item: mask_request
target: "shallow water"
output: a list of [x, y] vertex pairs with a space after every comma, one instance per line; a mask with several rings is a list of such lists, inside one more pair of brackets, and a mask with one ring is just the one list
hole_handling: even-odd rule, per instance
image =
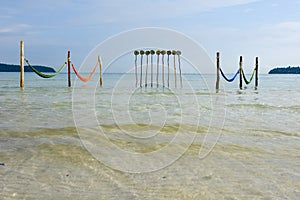
[[66, 74], [62, 74], [52, 79], [42, 79], [31, 73], [25, 73], [25, 90], [19, 90], [19, 73], [0, 73], [0, 127], [0, 176], [0, 188], [2, 199], [131, 199], [297, 199], [300, 193], [300, 80], [298, 75], [260, 75], [258, 90], [254, 90], [253, 84], [239, 91], [237, 82], [229, 84], [222, 80], [222, 89], [217, 95], [214, 90], [215, 80], [214, 75], [185, 75], [183, 88], [150, 88], [135, 88], [134, 75], [105, 74], [103, 88], [98, 88], [96, 79], [87, 84], [78, 83], [73, 76], [74, 87], [67, 88]]

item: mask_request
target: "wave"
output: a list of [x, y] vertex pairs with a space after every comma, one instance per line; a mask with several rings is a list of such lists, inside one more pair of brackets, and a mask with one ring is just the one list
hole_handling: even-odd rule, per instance
[[300, 107], [299, 105], [285, 106], [277, 105], [279, 106], [264, 104], [228, 104], [227, 107], [246, 107], [262, 109], [283, 109], [288, 110], [299, 111], [300, 113]]
[[288, 136], [293, 137], [300, 137], [300, 133], [298, 132], [289, 132], [285, 131], [275, 130], [256, 129], [257, 130], [251, 130], [255, 132], [254, 136], [261, 136], [274, 137], [274, 135]]

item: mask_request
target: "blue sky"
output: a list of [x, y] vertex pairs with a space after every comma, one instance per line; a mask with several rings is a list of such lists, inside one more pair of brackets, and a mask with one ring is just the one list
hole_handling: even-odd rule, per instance
[[[205, 48], [209, 56], [214, 60], [216, 51], [221, 51], [221, 62], [225, 72], [235, 72], [238, 66], [239, 56], [244, 55], [245, 66], [253, 66], [255, 55], [260, 57], [260, 68], [263, 73], [276, 66], [300, 66], [300, 0], [291, 0], [287, 1], [281, 0], [212, 0], [208, 1], [196, 0], [154, 0], [150, 1], [142, 0], [135, 1], [131, 0], [126, 1], [116, 0], [107, 1], [99, 0], [17, 0], [13, 1], [7, 0], [0, 0], [0, 62], [19, 64], [19, 40], [25, 40], [25, 55], [32, 63], [52, 66], [57, 69], [66, 59], [67, 50], [71, 50], [73, 63], [81, 64], [89, 52], [98, 44], [111, 36], [130, 29], [145, 27], [159, 27], [173, 29], [191, 37]], [[245, 67], [251, 71], [253, 67]], [[209, 68], [207, 72], [215, 72]]]

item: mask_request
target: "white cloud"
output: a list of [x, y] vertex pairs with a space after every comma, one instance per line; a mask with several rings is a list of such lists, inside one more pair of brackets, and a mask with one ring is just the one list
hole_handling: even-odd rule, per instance
[[8, 35], [21, 33], [27, 30], [32, 27], [28, 24], [16, 24], [14, 25], [4, 26], [0, 26], [0, 35]]
[[[130, 0], [126, 1], [122, 0], [113, 0], [109, 1], [103, 0], [91, 0], [87, 1], [79, 0], [60, 0], [44, 1], [29, 0], [25, 1], [22, 1], [13, 8], [2, 8], [0, 10], [4, 17], [12, 16], [16, 19], [22, 17], [21, 13], [30, 13], [23, 19], [32, 19], [31, 23], [36, 27], [42, 28], [46, 25], [54, 28], [57, 27], [69, 27], [94, 26], [106, 24], [111, 24], [123, 26], [125, 25], [132, 24], [136, 26], [142, 26], [152, 21], [167, 20], [176, 20], [183, 17], [215, 9], [251, 3], [258, 1], [259, 0], [209, 0], [188, 0], [184, 1], [180, 0], [154, 0], [150, 1], [146, 0]], [[57, 20], [54, 16], [58, 16], [61, 15], [61, 20]], [[44, 21], [47, 23], [41, 24], [39, 21]]]
[[2, 23], [4, 20], [8, 20], [12, 18], [13, 18], [14, 14], [16, 14], [16, 10], [11, 8], [1, 7], [0, 10], [0, 19], [3, 20]]
[[283, 22], [276, 25], [275, 28], [278, 29], [290, 31], [294, 31], [293, 32], [295, 31], [299, 33], [300, 27], [300, 22], [292, 21], [288, 22]]
[[258, 34], [265, 40], [271, 43], [270, 45], [272, 46], [277, 45], [282, 45], [286, 46], [293, 45], [291, 46], [297, 45], [295, 44], [300, 45], [300, 22], [294, 21], [291, 21], [287, 22], [283, 22], [276, 24], [267, 26], [260, 29]]
[[[106, 22], [113, 23], [136, 22], [140, 22], [148, 20], [171, 19], [175, 19], [181, 17], [215, 9], [251, 3], [258, 1], [258, 0], [209, 0], [211, 1], [203, 0], [189, 0], [185, 1], [179, 0], [158, 0], [148, 1], [144, 0], [134, 1], [123, 1], [119, 0], [113, 1], [95, 1], [89, 1], [89, 5], [84, 1], [80, 2], [78, 1], [74, 2], [70, 2], [70, 8], [74, 9], [74, 10], [79, 12], [77, 17], [71, 19], [69, 20], [76, 24], [81, 23], [97, 23], [101, 22], [108, 23]], [[85, 13], [85, 15], [80, 15], [81, 11]]]

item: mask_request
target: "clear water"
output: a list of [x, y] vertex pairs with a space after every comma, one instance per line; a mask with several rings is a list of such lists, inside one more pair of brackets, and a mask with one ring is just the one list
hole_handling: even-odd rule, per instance
[[[180, 199], [297, 199], [300, 195], [300, 77], [296, 75], [260, 75], [258, 90], [254, 90], [253, 83], [239, 91], [237, 82], [228, 84], [221, 80], [222, 88], [217, 95], [214, 90], [215, 84], [215, 75], [184, 75], [183, 88], [174, 88], [174, 81], [172, 78], [170, 89], [159, 87], [136, 88], [134, 75], [125, 76], [120, 74], [105, 74], [103, 88], [94, 88], [97, 83], [97, 78], [87, 84], [76, 82], [72, 88], [67, 87], [67, 74], [62, 74], [52, 79], [42, 79], [31, 73], [25, 73], [25, 90], [19, 90], [19, 73], [0, 73], [0, 164], [0, 187], [1, 199]], [[130, 152], [144, 154], [158, 151], [172, 142], [175, 137], [179, 139], [157, 159], [135, 160], [135, 157], [120, 157], [118, 148]], [[169, 159], [174, 159], [168, 164], [163, 163]], [[102, 146], [110, 143], [116, 146]], [[145, 166], [151, 172], [144, 172]]]

